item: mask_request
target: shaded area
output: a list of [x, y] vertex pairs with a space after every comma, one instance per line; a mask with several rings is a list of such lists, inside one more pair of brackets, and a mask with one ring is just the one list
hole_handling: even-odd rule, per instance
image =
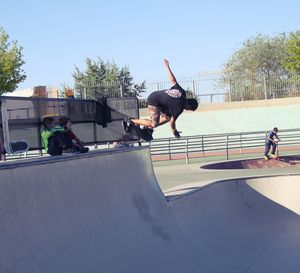
[[[280, 183], [281, 178], [270, 183], [268, 177], [263, 186], [257, 179], [260, 188], [256, 190], [250, 184], [249, 179], [237, 179], [213, 183], [168, 203], [154, 176], [149, 150], [144, 148], [132, 148], [90, 152], [86, 154], [54, 157], [0, 164], [0, 272], [29, 273], [80, 273], [84, 272], [135, 273], [180, 273], [184, 272], [193, 273], [203, 272], [208, 273], [258, 273], [265, 272], [280, 273], [284, 272], [298, 273], [300, 266], [300, 216], [290, 210], [300, 211], [298, 176], [293, 177], [288, 183]], [[288, 198], [279, 199], [276, 193], [284, 193]], [[290, 199], [291, 191], [295, 195]]]
[[46, 117], [53, 117], [57, 125], [60, 117], [66, 117], [70, 119], [73, 125], [72, 128], [77, 137], [86, 144], [105, 143], [122, 139], [123, 130], [121, 122], [126, 116], [135, 117], [139, 117], [138, 106], [138, 101], [136, 97], [112, 98], [100, 98], [97, 100], [69, 99], [31, 98], [0, 96], [0, 139], [4, 139], [4, 143], [25, 139], [29, 145], [29, 150], [42, 150], [44, 145], [41, 139], [40, 133], [42, 128], [42, 120]]
[[296, 166], [300, 166], [300, 158], [299, 154], [294, 156], [284, 156], [277, 159], [272, 159], [268, 160], [262, 159], [252, 159], [244, 160], [228, 161], [209, 164], [203, 166], [200, 168], [207, 169], [213, 169], [217, 170], [228, 169], [250, 169], [271, 168], [283, 168]]

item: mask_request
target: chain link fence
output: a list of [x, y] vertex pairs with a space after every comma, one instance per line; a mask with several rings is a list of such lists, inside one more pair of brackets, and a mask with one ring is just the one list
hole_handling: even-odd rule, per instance
[[101, 82], [79, 83], [75, 83], [74, 89], [76, 97], [83, 99], [108, 98], [112, 98], [133, 97], [138, 97], [145, 91], [143, 87], [137, 84], [134, 84], [129, 81], [123, 80], [122, 82], [118, 82], [114, 81], [110, 82]]
[[[300, 96], [300, 74], [288, 75], [283, 75], [259, 76], [251, 78], [228, 78], [224, 77], [224, 73], [221, 71], [219, 72], [203, 73], [193, 77], [185, 78], [179, 78], [177, 79], [179, 83], [187, 92], [187, 96], [197, 98], [200, 104], [204, 104], [230, 102], [238, 101], [261, 100], [295, 97]], [[154, 91], [170, 88], [170, 82], [158, 82], [146, 83], [147, 90], [146, 94], [149, 94]]]
[[[282, 75], [260, 76], [249, 78], [227, 78], [221, 70], [216, 72], [202, 73], [193, 77], [177, 78], [178, 82], [187, 91], [187, 97], [192, 97], [196, 98], [200, 104], [205, 104], [229, 102], [258, 100], [263, 100], [279, 98], [287, 98], [300, 96], [300, 74], [288, 75]], [[167, 89], [171, 87], [170, 81], [162, 81], [160, 82], [146, 82], [145, 87], [142, 91], [135, 89], [134, 85], [122, 84], [99, 83], [89, 84], [76, 84], [74, 88], [76, 97], [84, 99], [90, 99], [102, 97], [109, 97], [114, 98], [139, 96], [139, 104], [141, 108], [147, 107], [146, 99], [150, 93], [154, 91]]]

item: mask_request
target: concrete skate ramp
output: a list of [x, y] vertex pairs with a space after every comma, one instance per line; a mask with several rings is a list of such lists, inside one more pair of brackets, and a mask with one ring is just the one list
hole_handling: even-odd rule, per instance
[[[299, 272], [300, 264], [300, 216], [259, 193], [242, 180], [234, 180], [215, 183], [171, 202], [167, 202], [157, 183], [153, 172], [148, 149], [138, 148], [132, 149], [99, 152], [92, 152], [87, 154], [27, 161], [23, 163], [8, 163], [0, 165], [0, 272], [45, 273], [86, 273], [113, 272], [148, 273], [152, 272], [197, 273], [284, 272]], [[291, 183], [291, 187], [297, 183]]]
[[300, 190], [300, 175], [291, 175], [289, 176], [285, 176], [269, 177], [254, 179], [249, 179], [247, 182], [251, 187], [265, 196], [291, 210], [300, 215], [300, 200], [299, 196]]
[[263, 158], [256, 159], [252, 159], [238, 160], [221, 162], [209, 164], [203, 166], [200, 168], [207, 169], [250, 169], [271, 168], [282, 168], [300, 166], [300, 157], [299, 155], [296, 155], [292, 156], [285, 156], [281, 157], [277, 160], [273, 159], [269, 160], [261, 159]]

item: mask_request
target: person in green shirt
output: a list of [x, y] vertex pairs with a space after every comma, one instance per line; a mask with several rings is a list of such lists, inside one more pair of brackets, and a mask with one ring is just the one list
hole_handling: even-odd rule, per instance
[[72, 148], [72, 142], [68, 139], [66, 134], [64, 128], [60, 126], [55, 126], [54, 119], [51, 117], [47, 117], [43, 119], [43, 129], [41, 133], [45, 148], [45, 151], [49, 154], [53, 156], [56, 155], [62, 155], [63, 151], [65, 151]]

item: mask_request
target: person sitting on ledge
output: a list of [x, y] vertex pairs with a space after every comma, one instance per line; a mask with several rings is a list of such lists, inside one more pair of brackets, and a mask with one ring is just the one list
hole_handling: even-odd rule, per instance
[[45, 117], [42, 122], [44, 128], [42, 130], [41, 135], [44, 143], [45, 149], [46, 152], [52, 156], [57, 155], [62, 155], [63, 152], [67, 152], [71, 150], [72, 148], [72, 141], [68, 139], [63, 127], [59, 126], [55, 126], [54, 119], [55, 118], [49, 117]]
[[72, 144], [72, 152], [76, 152], [85, 153], [89, 151], [89, 148], [85, 147], [84, 148], [84, 143], [78, 138], [72, 130], [72, 124], [69, 118], [64, 117], [59, 119], [59, 124], [64, 130], [66, 134], [68, 139], [71, 140]]

